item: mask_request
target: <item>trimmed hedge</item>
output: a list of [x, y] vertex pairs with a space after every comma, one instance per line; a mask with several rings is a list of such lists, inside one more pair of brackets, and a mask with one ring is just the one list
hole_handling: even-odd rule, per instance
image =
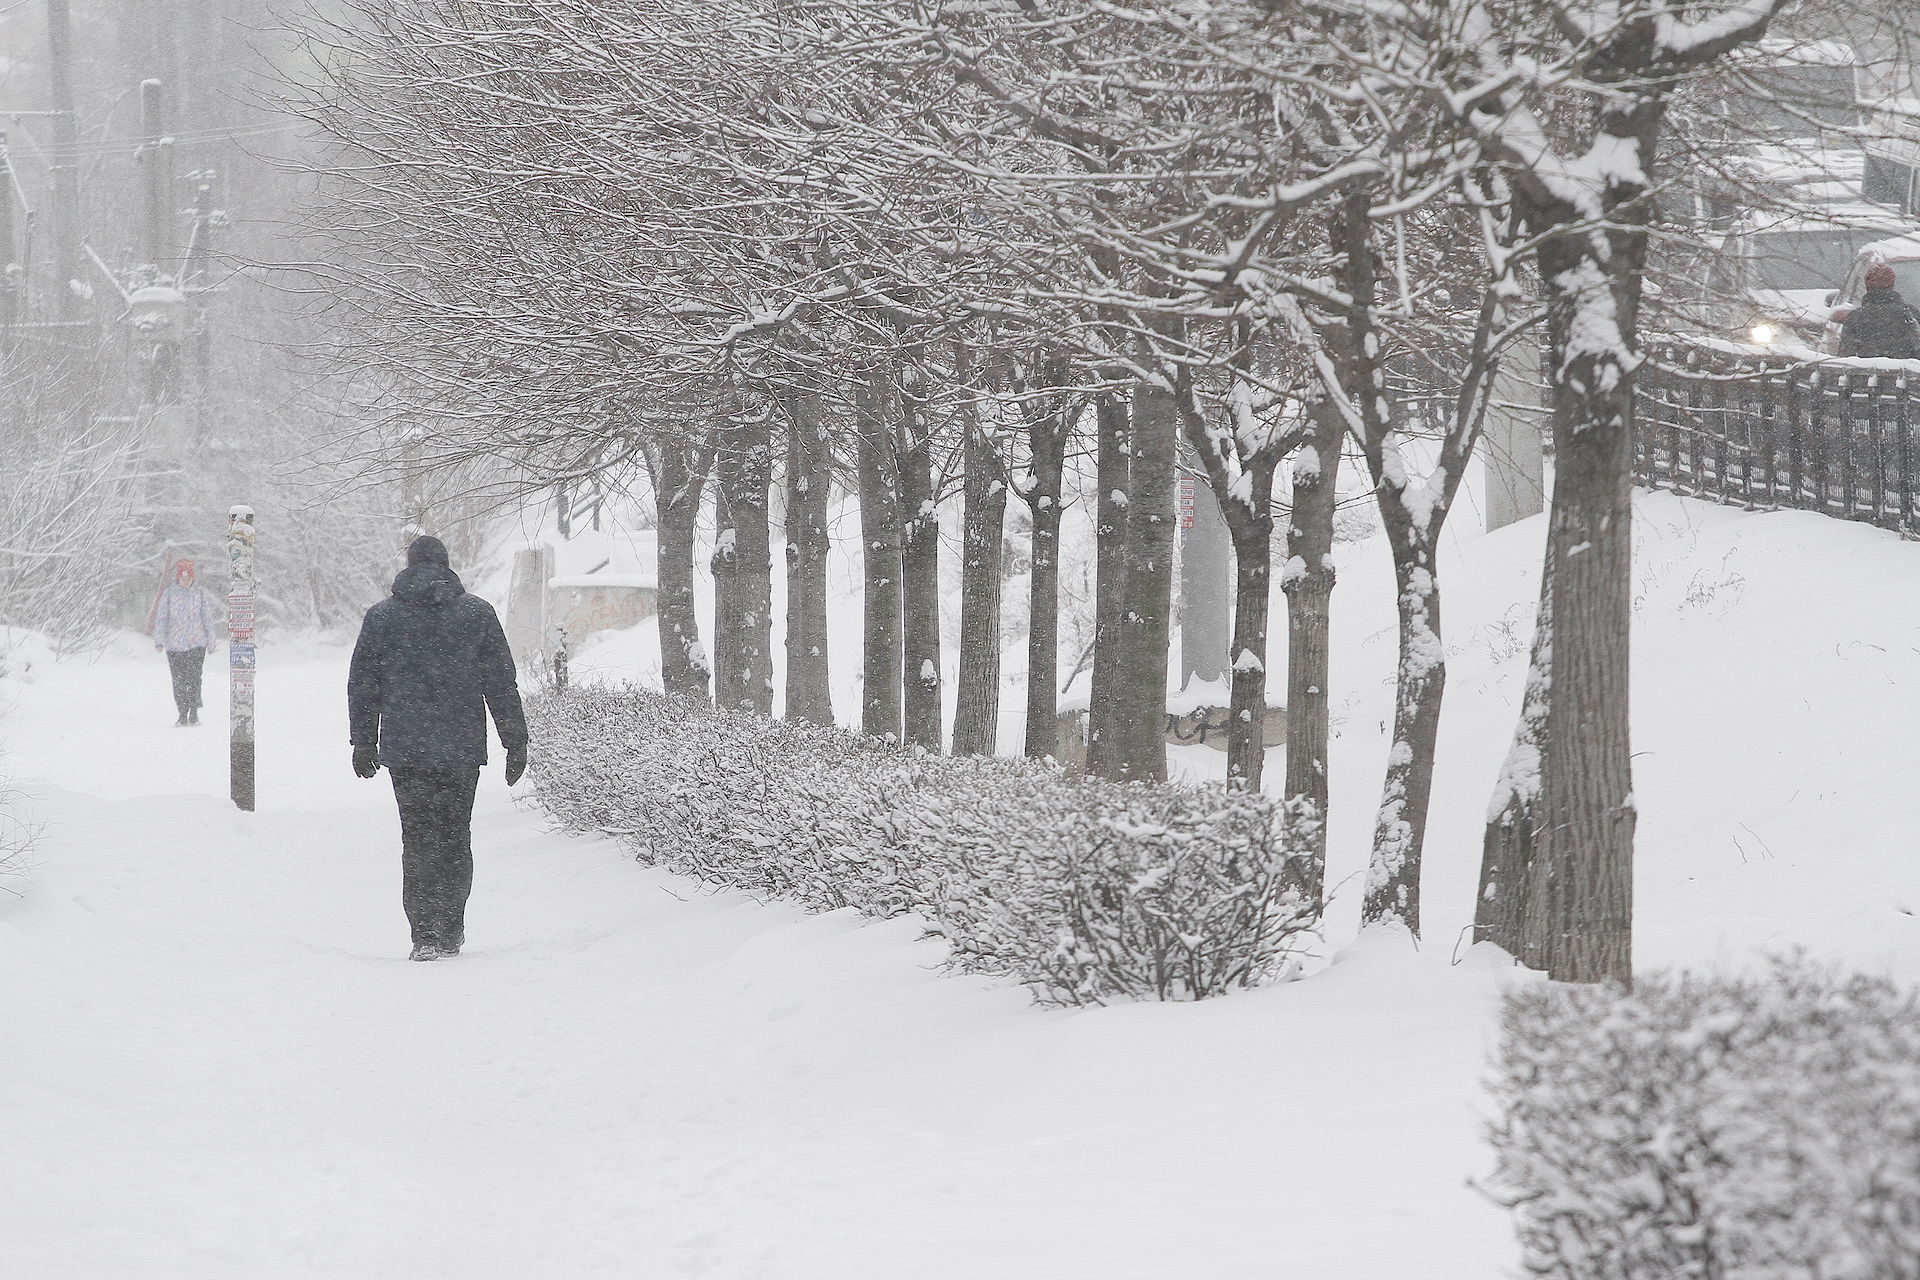
[[971, 972], [1018, 976], [1048, 1003], [1079, 1004], [1129, 998], [1194, 1000], [1268, 980], [1314, 937], [1298, 888], [1306, 834], [1299, 817], [1264, 795], [1170, 784], [1126, 785], [1069, 776], [1053, 765], [1023, 759], [955, 758], [896, 748], [841, 731], [729, 711], [644, 690], [587, 687], [535, 699], [528, 714], [538, 753], [533, 775], [538, 802], [567, 830], [602, 832], [631, 844], [641, 861], [822, 910], [850, 907], [881, 918], [916, 912], [950, 946], [950, 963]]
[[1759, 978], [1645, 978], [1630, 997], [1598, 988], [1538, 987], [1509, 997], [1495, 1092], [1504, 1112], [1492, 1131], [1499, 1163], [1490, 1190], [1516, 1213], [1526, 1275], [1566, 1280], [1910, 1280], [1920, 1279], [1920, 1012], [1913, 995], [1882, 979], [1834, 974], [1794, 960]]

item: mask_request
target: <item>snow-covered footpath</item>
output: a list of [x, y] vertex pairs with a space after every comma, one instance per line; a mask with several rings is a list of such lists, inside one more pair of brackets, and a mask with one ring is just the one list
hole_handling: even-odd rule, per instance
[[1207, 1005], [1043, 1013], [1018, 989], [940, 975], [914, 929], [719, 897], [627, 861], [614, 846], [547, 835], [489, 769], [476, 816], [478, 869], [466, 954], [451, 964], [409, 964], [398, 898], [397, 825], [388, 783], [352, 777], [345, 744], [342, 649], [269, 653], [261, 671], [260, 812], [243, 816], [225, 799], [225, 739], [219, 728], [174, 729], [160, 659], [132, 647], [94, 662], [35, 666], [30, 683], [8, 682], [6, 767], [26, 777], [46, 826], [33, 893], [0, 911], [0, 1274], [12, 1280], [82, 1277], [871, 1277], [1480, 1276], [1507, 1250], [1505, 1222], [1462, 1185], [1479, 1158], [1474, 1103], [1492, 982], [1410, 956], [1361, 957], [1317, 981]]
[[[1020, 989], [942, 974], [913, 927], [758, 904], [636, 866], [611, 845], [550, 835], [488, 770], [476, 815], [478, 868], [466, 955], [449, 964], [408, 964], [390, 788], [351, 776], [345, 737], [341, 647], [263, 648], [259, 813], [240, 815], [225, 798], [224, 695], [213, 678], [207, 728], [174, 730], [162, 661], [137, 645], [0, 679], [0, 772], [24, 784], [44, 828], [30, 895], [0, 904], [0, 1277], [581, 1277], [902, 1278], [1492, 1280], [1515, 1263], [1507, 1220], [1466, 1185], [1489, 1167], [1481, 1079], [1504, 974], [1479, 956], [1452, 965], [1452, 940], [1469, 913], [1479, 815], [1512, 720], [1538, 531], [1462, 539], [1444, 568], [1454, 663], [1428, 877], [1429, 947], [1350, 946], [1311, 980], [1198, 1005], [1037, 1011]], [[1920, 881], [1911, 741], [1920, 691], [1920, 546], [1805, 514], [1749, 516], [1658, 496], [1642, 503], [1637, 709], [1642, 957], [1649, 963], [1730, 964], [1796, 942], [1847, 964], [1920, 978]], [[1338, 644], [1342, 720], [1336, 882], [1356, 867], [1379, 762], [1373, 710], [1393, 647], [1367, 562], [1353, 564]], [[1335, 943], [1349, 936], [1351, 884], [1335, 911]]]

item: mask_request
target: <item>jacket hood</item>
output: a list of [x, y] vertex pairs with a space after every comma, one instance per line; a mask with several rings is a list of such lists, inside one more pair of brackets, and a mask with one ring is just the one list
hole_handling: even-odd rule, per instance
[[1863, 296], [1863, 304], [1876, 304], [1901, 303], [1903, 300], [1895, 288], [1867, 289]]
[[392, 585], [393, 596], [409, 604], [429, 606], [444, 606], [464, 594], [464, 587], [458, 575], [446, 566], [432, 563], [420, 563], [404, 568], [396, 577]]

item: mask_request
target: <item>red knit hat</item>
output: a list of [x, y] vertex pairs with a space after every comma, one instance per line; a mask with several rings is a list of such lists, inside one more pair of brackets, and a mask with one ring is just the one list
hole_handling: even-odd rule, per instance
[[186, 577], [195, 576], [195, 562], [191, 559], [182, 558], [176, 561], [174, 565], [174, 576], [176, 580]]
[[1897, 283], [1894, 270], [1888, 265], [1881, 263], [1870, 267], [1865, 276], [1865, 287], [1870, 290], [1893, 289]]

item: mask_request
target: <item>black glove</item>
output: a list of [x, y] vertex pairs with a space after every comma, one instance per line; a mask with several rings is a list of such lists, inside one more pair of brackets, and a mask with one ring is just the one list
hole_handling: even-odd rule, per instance
[[524, 774], [528, 764], [528, 751], [525, 745], [507, 748], [505, 760], [505, 781], [510, 787], [517, 783]]
[[357, 776], [366, 779], [374, 778], [378, 770], [377, 746], [370, 744], [354, 744], [352, 757], [353, 769]]

